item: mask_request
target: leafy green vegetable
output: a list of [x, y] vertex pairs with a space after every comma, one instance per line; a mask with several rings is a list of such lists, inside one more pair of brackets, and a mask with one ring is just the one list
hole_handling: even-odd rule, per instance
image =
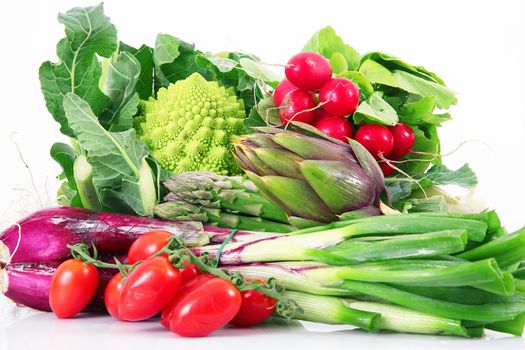
[[471, 188], [477, 185], [478, 182], [475, 174], [468, 164], [466, 164], [454, 171], [449, 169], [443, 165], [433, 165], [424, 175], [420, 177], [420, 184], [425, 187], [428, 187], [434, 185], [455, 185], [467, 188]]
[[68, 184], [72, 190], [76, 190], [75, 182], [73, 175], [73, 168], [76, 157], [77, 159], [77, 154], [74, 149], [70, 146], [66, 144], [62, 143], [54, 143], [50, 150], [50, 154], [53, 159], [60, 165], [63, 171], [59, 178], [66, 179]]
[[92, 7], [75, 8], [64, 14], [59, 14], [58, 21], [66, 26], [66, 37], [59, 42], [57, 46], [58, 63], [44, 62], [41, 66], [39, 72], [41, 87], [48, 109], [55, 119], [61, 126], [61, 132], [68, 136], [74, 136], [74, 132], [68, 125], [63, 106], [64, 95], [69, 92], [74, 93], [87, 101], [95, 114], [100, 113], [108, 102], [108, 98], [99, 90], [98, 85], [102, 70], [101, 65], [96, 56], [109, 57], [117, 48], [116, 30], [103, 13], [103, 4]]
[[388, 125], [395, 125], [399, 120], [395, 109], [390, 106], [382, 97], [381, 92], [373, 92], [368, 99], [360, 103], [353, 117], [355, 123], [359, 125], [364, 121], [371, 123], [378, 123]]
[[400, 120], [405, 123], [412, 125], [419, 125], [427, 123], [433, 124], [433, 112], [436, 106], [436, 96], [427, 96], [429, 97], [424, 97], [414, 102], [409, 102], [405, 104], [401, 107], [399, 112]]
[[122, 131], [132, 128], [133, 124], [133, 116], [136, 115], [139, 98], [135, 88], [139, 78], [141, 70], [140, 63], [135, 59], [133, 55], [127, 52], [122, 52], [108, 61], [109, 68], [107, 84], [106, 83], [105, 92], [109, 98], [109, 103], [101, 113], [98, 118], [105, 129], [113, 131]]
[[281, 77], [276, 75], [265, 66], [258, 61], [247, 57], [243, 57], [239, 59], [239, 65], [243, 68], [245, 73], [251, 77], [255, 79], [266, 83], [275, 88], [282, 79]]
[[199, 67], [196, 62], [196, 58], [198, 54], [195, 50], [195, 46], [168, 34], [159, 34], [157, 37], [153, 57], [156, 76], [159, 81], [160, 86], [168, 86], [169, 84], [188, 77], [194, 72], [198, 72], [206, 78], [211, 79], [211, 74], [210, 70], [203, 67]]
[[442, 85], [424, 79], [400, 70], [394, 70], [393, 74], [400, 88], [411, 93], [417, 94], [424, 97], [427, 96], [432, 96], [436, 98], [436, 106], [443, 109], [447, 109], [452, 105], [457, 103], [457, 100], [452, 91]]
[[[402, 177], [403, 175], [389, 178], [385, 185], [390, 192], [392, 197], [392, 201], [396, 203], [410, 196], [413, 190], [423, 188], [429, 188], [433, 186], [454, 185], [466, 188], [471, 188], [477, 186], [477, 178], [473, 170], [466, 164], [456, 170], [451, 170], [443, 165], [438, 164], [433, 166], [424, 173], [412, 174], [412, 180]], [[416, 180], [418, 184], [415, 183]]]
[[412, 192], [413, 183], [409, 181], [398, 181], [396, 177], [392, 177], [388, 179], [393, 181], [386, 181], [385, 184], [387, 189], [390, 193], [392, 202], [395, 204], [401, 200], [408, 197]]
[[412, 148], [412, 151], [421, 153], [409, 153], [404, 158], [407, 162], [400, 164], [399, 167], [409, 174], [416, 174], [423, 173], [428, 167], [430, 163], [438, 164], [442, 161], [439, 155], [440, 151], [440, 142], [437, 130], [437, 126], [433, 124], [426, 124], [418, 126], [411, 126], [415, 134], [415, 142]]
[[62, 173], [57, 178], [63, 180], [57, 194], [57, 200], [59, 204], [64, 205], [77, 206], [82, 207], [82, 203], [78, 193], [73, 169], [75, 161], [78, 155], [76, 151], [69, 145], [62, 143], [54, 143], [50, 150], [51, 157], [59, 164], [62, 169]]
[[138, 215], [152, 215], [153, 207], [156, 203], [156, 198], [145, 196], [141, 191], [143, 186], [156, 194], [152, 173], [148, 166], [150, 174], [144, 171], [145, 160], [149, 153], [146, 146], [143, 142], [136, 139], [135, 130], [131, 129], [119, 132], [110, 132], [103, 128], [92, 111], [88, 103], [72, 93], [67, 93], [64, 99], [64, 108], [68, 123], [77, 136], [79, 143], [87, 153], [87, 158], [93, 169], [93, 184], [97, 191], [100, 202], [107, 207], [113, 207], [115, 199], [121, 201]]
[[381, 84], [394, 87], [399, 87], [398, 83], [396, 79], [391, 72], [380, 64], [370, 59], [364, 61], [359, 68], [359, 72], [363, 73], [372, 83]]
[[359, 66], [359, 61], [360, 57], [358, 52], [350, 46], [344, 43], [342, 39], [337, 35], [332, 27], [327, 26], [314, 34], [305, 45], [302, 50], [305, 52], [313, 52], [318, 53], [333, 62], [337, 62], [335, 71], [337, 72], [343, 64], [341, 62], [343, 58], [346, 62], [346, 66], [348, 70], [353, 71], [357, 70]]
[[73, 170], [76, 188], [82, 204], [82, 207], [95, 211], [102, 211], [102, 206], [98, 197], [98, 194], [93, 182], [93, 168], [87, 159], [85, 155], [81, 154], [75, 159]]
[[138, 50], [132, 47], [121, 42], [119, 46], [120, 52], [128, 52], [133, 55], [140, 65], [141, 69], [138, 81], [135, 89], [139, 96], [139, 98], [145, 100], [152, 96], [153, 92], [154, 62], [153, 64], [153, 49], [146, 45], [142, 45]]
[[339, 74], [343, 72], [348, 71], [348, 64], [343, 54], [336, 52], [328, 59], [332, 68], [333, 73], [335, 74]]
[[444, 81], [434, 73], [429, 71], [425, 68], [420, 66], [416, 66], [409, 64], [394, 56], [385, 53], [379, 52], [366, 53], [361, 59], [361, 62], [365, 62], [367, 60], [373, 60], [379, 63], [387, 68], [392, 71], [395, 70], [402, 70], [408, 72], [425, 79], [439, 84], [444, 86]]

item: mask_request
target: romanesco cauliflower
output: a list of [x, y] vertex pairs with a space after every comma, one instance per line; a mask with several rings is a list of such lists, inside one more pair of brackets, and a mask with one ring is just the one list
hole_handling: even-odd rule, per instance
[[186, 79], [177, 82], [159, 90], [156, 100], [152, 98], [144, 102], [142, 115], [138, 117], [142, 122], [137, 127], [139, 136], [149, 147], [152, 154], [159, 162], [163, 168], [174, 173], [203, 170], [209, 171], [224, 175], [236, 175], [242, 172], [232, 155], [232, 145], [231, 140], [233, 136], [245, 133], [243, 121], [245, 114], [242, 100], [237, 99], [234, 94], [219, 86], [217, 82], [206, 81], [200, 74], [195, 73]]

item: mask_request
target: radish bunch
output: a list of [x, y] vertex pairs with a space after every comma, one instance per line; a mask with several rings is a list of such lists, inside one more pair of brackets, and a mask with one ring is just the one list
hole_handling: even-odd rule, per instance
[[[355, 136], [355, 140], [362, 144], [376, 159], [386, 158], [396, 160], [404, 156], [409, 152], [415, 141], [415, 135], [411, 127], [403, 123], [398, 123], [394, 126], [390, 127], [374, 124], [365, 124], [360, 126]], [[380, 162], [379, 164], [385, 176], [389, 176], [395, 171], [387, 162]]]
[[[332, 77], [332, 70], [329, 62], [322, 56], [316, 53], [308, 52], [302, 52], [293, 56], [286, 65], [285, 72], [286, 78], [277, 85], [273, 95], [274, 103], [279, 109], [279, 116], [282, 123], [287, 123], [291, 121], [301, 122], [312, 125], [328, 135], [345, 142], [353, 136], [353, 126], [346, 118], [355, 112], [359, 103], [360, 92], [357, 86], [349, 79], [338, 77]], [[388, 158], [394, 160], [399, 159], [409, 152], [415, 141], [414, 131], [407, 125], [403, 123], [398, 123], [394, 126], [390, 127], [374, 124], [365, 124], [360, 126], [355, 136], [355, 140], [362, 144], [376, 159]], [[381, 161], [379, 164], [385, 176], [390, 176], [394, 170], [387, 162]]]
[[345, 78], [332, 77], [332, 70], [328, 61], [322, 56], [316, 53], [303, 52], [293, 56], [287, 63], [285, 71], [286, 78], [278, 84], [273, 95], [275, 105], [279, 107], [279, 117], [284, 124], [293, 121], [306, 123], [314, 126], [332, 137], [345, 141], [353, 135], [352, 126], [345, 117], [353, 113], [356, 109], [359, 102], [359, 90], [353, 82]]

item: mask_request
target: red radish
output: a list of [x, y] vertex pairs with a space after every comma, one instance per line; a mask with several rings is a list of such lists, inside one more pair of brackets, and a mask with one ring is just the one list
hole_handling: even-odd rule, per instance
[[322, 56], [316, 53], [306, 52], [302, 52], [293, 56], [288, 62], [285, 69], [285, 74], [287, 78], [291, 83], [300, 88], [309, 91], [317, 90], [331, 78], [332, 74], [332, 70], [329, 62]]
[[402, 123], [398, 123], [394, 126], [389, 128], [394, 140], [394, 146], [389, 156], [392, 159], [398, 159], [402, 157], [409, 152], [415, 141], [415, 136], [414, 132], [411, 127], [406, 124]]
[[319, 120], [315, 125], [316, 128], [323, 132], [332, 137], [340, 140], [346, 143], [352, 136], [353, 132], [351, 124], [348, 122], [346, 118], [338, 116], [326, 116]]
[[280, 106], [285, 97], [291, 92], [298, 89], [295, 85], [292, 84], [289, 80], [285, 79], [283, 79], [277, 86], [273, 94], [273, 98], [274, 100], [275, 106]]
[[315, 110], [315, 112], [314, 125], [323, 118], [326, 117], [333, 117], [333, 116], [324, 110], [320, 107]]
[[342, 117], [354, 113], [357, 108], [359, 101], [359, 89], [353, 82], [345, 78], [333, 78], [322, 86], [319, 93], [319, 101], [323, 108], [329, 113], [335, 116], [340, 116]]
[[280, 120], [284, 123], [291, 121], [301, 122], [311, 124], [315, 117], [315, 111], [316, 103], [313, 95], [303, 90], [295, 90], [286, 95], [279, 111]]
[[387, 127], [382, 125], [372, 124], [365, 124], [358, 129], [355, 136], [355, 140], [365, 147], [374, 157], [378, 158], [379, 154], [381, 154], [386, 157], [389, 155], [393, 148], [394, 142], [392, 134]]
[[382, 171], [384, 176], [387, 177], [393, 174], [393, 173], [395, 169], [389, 165], [385, 162], [380, 162], [379, 165]]

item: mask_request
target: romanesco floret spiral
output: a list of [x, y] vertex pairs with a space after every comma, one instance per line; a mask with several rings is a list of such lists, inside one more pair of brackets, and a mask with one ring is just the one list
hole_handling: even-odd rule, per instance
[[233, 136], [245, 133], [245, 128], [243, 122], [245, 115], [244, 104], [233, 93], [220, 86], [215, 82], [206, 81], [200, 74], [195, 73], [186, 79], [178, 81], [158, 91], [156, 100], [152, 98], [142, 104], [143, 114], [139, 128], [139, 137], [146, 142], [152, 154], [159, 162], [163, 168], [174, 173], [203, 170], [225, 175], [238, 175], [242, 172], [232, 155], [233, 147], [231, 141]]

